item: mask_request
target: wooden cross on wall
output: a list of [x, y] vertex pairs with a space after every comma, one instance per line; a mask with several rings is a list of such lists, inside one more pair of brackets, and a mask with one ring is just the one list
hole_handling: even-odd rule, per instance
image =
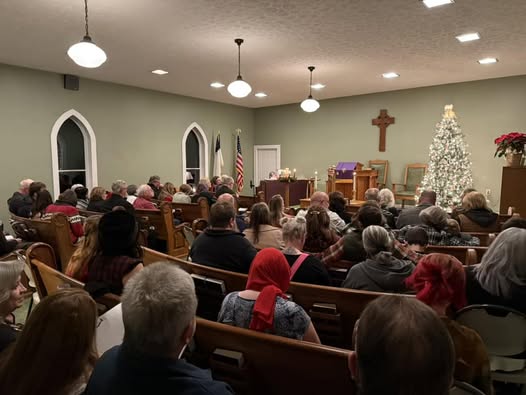
[[380, 111], [380, 115], [372, 120], [372, 125], [376, 125], [380, 128], [380, 132], [379, 151], [384, 153], [386, 150], [386, 130], [389, 125], [395, 123], [395, 118], [391, 117], [387, 114], [387, 110], [383, 109]]

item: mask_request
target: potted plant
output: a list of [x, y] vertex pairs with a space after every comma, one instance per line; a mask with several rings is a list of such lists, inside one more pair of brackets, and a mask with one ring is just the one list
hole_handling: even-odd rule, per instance
[[518, 132], [511, 132], [511, 133], [501, 135], [495, 141], [497, 148], [494, 156], [500, 157], [505, 156], [509, 166], [514, 167], [520, 167], [523, 153], [524, 153], [526, 141], [526, 134]]

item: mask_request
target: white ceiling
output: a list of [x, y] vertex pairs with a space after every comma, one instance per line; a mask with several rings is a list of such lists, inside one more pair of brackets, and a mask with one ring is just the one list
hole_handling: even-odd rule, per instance
[[[83, 0], [0, 0], [0, 62], [118, 83], [250, 107], [258, 107], [300, 102], [308, 95], [308, 65], [315, 65], [314, 81], [326, 84], [326, 88], [313, 94], [316, 98], [322, 99], [456, 82], [526, 74], [526, 0], [457, 0], [454, 4], [428, 9], [418, 0], [110, 0], [89, 0], [90, 33], [94, 41], [106, 51], [109, 59], [101, 68], [92, 70], [77, 67], [66, 55], [67, 47], [83, 38]], [[209, 87], [211, 81], [220, 81], [228, 85], [237, 75], [237, 48], [233, 41], [237, 36], [245, 39], [242, 49], [242, 76], [253, 88], [253, 93], [263, 91], [270, 95], [262, 100], [253, 96], [242, 99], [232, 98], [225, 89], [216, 90]], [[480, 32], [481, 40], [462, 44], [455, 39], [456, 35], [473, 31]], [[487, 56], [498, 57], [500, 63], [482, 66], [475, 61]], [[380, 74], [394, 70], [402, 76], [394, 80], [384, 80]], [[159, 68], [169, 71], [167, 76], [154, 76], [150, 71]]]

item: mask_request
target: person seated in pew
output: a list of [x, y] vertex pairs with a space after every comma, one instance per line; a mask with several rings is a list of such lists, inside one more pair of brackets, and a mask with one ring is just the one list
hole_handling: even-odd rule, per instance
[[347, 224], [351, 223], [352, 219], [352, 214], [346, 211], [346, 200], [344, 197], [343, 193], [338, 191], [334, 191], [329, 194], [329, 210], [336, 213], [343, 221]]
[[349, 368], [353, 379], [357, 383], [359, 395], [447, 395], [452, 384], [455, 364], [455, 352], [452, 340], [446, 328], [436, 313], [429, 307], [414, 298], [390, 295], [386, 295], [375, 299], [369, 303], [356, 323], [353, 336], [354, 350], [349, 353]]
[[526, 218], [522, 218], [517, 216], [513, 216], [510, 218], [505, 222], [501, 225], [501, 230], [503, 231], [509, 228], [515, 227], [516, 228], [526, 229]]
[[181, 184], [179, 188], [179, 191], [177, 192], [173, 195], [173, 200], [171, 200], [175, 203], [183, 203], [187, 204], [191, 203], [191, 196], [193, 192], [193, 191], [191, 186], [187, 184]]
[[137, 192], [137, 198], [133, 204], [134, 209], [154, 210], [158, 210], [154, 203], [151, 201], [154, 197], [154, 193], [151, 187], [147, 184], [143, 184], [138, 187]]
[[29, 187], [34, 181], [31, 179], [25, 179], [20, 182], [20, 186], [18, 191], [14, 192], [11, 198], [7, 201], [10, 213], [22, 217], [31, 218], [31, 209], [33, 202], [32, 198], [29, 192]]
[[[429, 245], [460, 246], [480, 246], [480, 240], [476, 237], [465, 234], [463, 235], [455, 235], [448, 231], [448, 215], [444, 210], [437, 206], [430, 206], [420, 212], [419, 216], [420, 216], [422, 222], [419, 226], [426, 230], [429, 240]], [[401, 240], [405, 240], [405, 235], [411, 227], [411, 224], [399, 230], [398, 239]]]
[[486, 198], [481, 192], [473, 191], [464, 196], [462, 203], [462, 210], [455, 219], [457, 219], [460, 225], [461, 231], [478, 231], [497, 232], [499, 231], [498, 214], [492, 211], [487, 204]]
[[126, 199], [129, 203], [133, 205], [134, 202], [137, 198], [137, 192], [138, 186], [134, 184], [130, 184], [127, 188], [127, 195]]
[[465, 273], [461, 262], [453, 256], [445, 254], [431, 253], [421, 259], [414, 272], [406, 281], [407, 286], [417, 293], [416, 298], [431, 307], [440, 317], [446, 326], [453, 340], [456, 357], [455, 379], [473, 385], [486, 394], [493, 393], [491, 381], [489, 357], [481, 337], [473, 330], [457, 323], [449, 317], [450, 313], [461, 309], [466, 306], [466, 288]]
[[[324, 192], [318, 191], [313, 193], [310, 199], [310, 204], [309, 208], [315, 206], [322, 206], [326, 210], [328, 215], [329, 215], [331, 227], [337, 232], [339, 233], [343, 231], [346, 225], [344, 220], [336, 213], [330, 210], [329, 209], [329, 196]], [[298, 212], [296, 216], [306, 217], [308, 209], [303, 209]]]
[[306, 228], [307, 232], [303, 250], [307, 252], [315, 253], [319, 253], [325, 250], [337, 242], [340, 238], [336, 232], [331, 226], [330, 218], [326, 210], [321, 206], [313, 206], [311, 205], [307, 211], [306, 215], [303, 217], [306, 221]]
[[411, 250], [415, 252], [419, 257], [423, 257], [425, 254], [425, 250], [429, 243], [429, 239], [426, 230], [419, 226], [416, 226], [409, 228], [405, 235], [405, 240]]
[[257, 251], [251, 243], [247, 240], [243, 234], [235, 230], [235, 211], [232, 204], [224, 202], [218, 202], [212, 206], [210, 213], [209, 227], [196, 238], [192, 244], [189, 255], [192, 262], [225, 270], [242, 273], [248, 273], [252, 261], [256, 255]]
[[271, 225], [277, 227], [281, 227], [281, 220], [286, 217], [290, 218], [293, 217], [285, 213], [284, 208], [284, 203], [283, 198], [280, 194], [275, 194], [270, 200], [268, 205], [270, 213], [270, 221]]
[[80, 210], [87, 210], [87, 207], [89, 203], [89, 200], [87, 196], [88, 194], [88, 189], [81, 184], [75, 184], [70, 188], [77, 196], [77, 205], [76, 207]]
[[408, 225], [421, 225], [422, 221], [419, 215], [421, 211], [432, 206], [436, 205], [436, 192], [427, 190], [422, 192], [419, 198], [418, 203], [415, 207], [406, 208], [401, 211], [396, 221], [396, 228], [401, 229]]
[[378, 202], [382, 210], [387, 210], [393, 215], [395, 222], [399, 214], [399, 210], [395, 206], [395, 200], [393, 192], [388, 188], [382, 188], [378, 193]]
[[398, 259], [393, 256], [393, 248], [394, 240], [384, 227], [376, 225], [372, 225], [363, 230], [363, 245], [368, 257], [366, 260], [351, 267], [345, 280], [342, 285], [345, 288], [381, 292], [396, 292], [400, 293], [407, 292], [407, 288], [405, 284], [405, 279], [413, 273], [414, 266], [411, 262]]
[[215, 192], [218, 186], [221, 185], [221, 177], [216, 175], [212, 177], [210, 181], [211, 184], [210, 191]]
[[328, 286], [331, 284], [329, 274], [324, 264], [317, 258], [312, 255], [302, 252], [307, 232], [305, 219], [301, 217], [284, 217], [281, 221], [283, 239], [285, 243], [285, 247], [282, 251], [291, 269], [291, 281], [305, 283]]
[[68, 189], [59, 195], [59, 196], [55, 203], [50, 205], [45, 209], [45, 213], [42, 217], [43, 220], [49, 220], [56, 213], [62, 213], [66, 215], [69, 223], [71, 239], [72, 243], [76, 243], [78, 239], [84, 235], [82, 220], [79, 211], [76, 207], [77, 201], [77, 195], [72, 190]]
[[[246, 216], [246, 213], [241, 215], [236, 213], [234, 230], [242, 232], [247, 228], [248, 224], [248, 220]], [[216, 203], [227, 203], [231, 205], [235, 208], [239, 206], [234, 195], [227, 193], [223, 193], [217, 198]]]
[[100, 218], [98, 230], [98, 248], [93, 259], [88, 266], [88, 273], [86, 287], [93, 294], [105, 293], [109, 292], [120, 295], [125, 284], [134, 274], [143, 269], [142, 258], [142, 249], [138, 242], [138, 229], [135, 217], [131, 214], [124, 210], [120, 209], [106, 214]]
[[240, 292], [232, 292], [225, 297], [218, 318], [219, 322], [262, 332], [270, 333], [285, 337], [317, 343], [320, 343], [317, 333], [309, 317], [302, 307], [289, 300], [285, 294], [289, 287], [291, 275], [289, 264], [281, 252], [272, 248], [267, 248], [258, 252], [251, 266], [245, 290]]
[[0, 363], [0, 394], [29, 395], [33, 394], [46, 395], [78, 395], [83, 393], [88, 379], [98, 357], [95, 347], [95, 333], [97, 321], [97, 305], [85, 290], [72, 288], [60, 290], [42, 299], [30, 316], [17, 340], [2, 356]]
[[36, 219], [41, 219], [44, 214], [47, 207], [53, 204], [53, 199], [50, 193], [47, 189], [42, 189], [34, 194], [34, 199], [32, 204], [31, 213], [31, 218]]
[[181, 359], [182, 354], [194, 335], [196, 324], [195, 316], [197, 307], [197, 300], [193, 281], [190, 275], [176, 265], [166, 262], [158, 262], [148, 266], [126, 284], [122, 297], [122, 319], [124, 326], [124, 338], [122, 344], [113, 347], [103, 354], [97, 363], [86, 388], [85, 395], [135, 395], [158, 394], [201, 395], [213, 394], [222, 395], [230, 395], [234, 393], [227, 384], [213, 379], [209, 371], [200, 369]]
[[134, 206], [133, 206], [126, 200], [127, 196], [127, 185], [126, 181], [122, 180], [118, 180], [113, 182], [111, 187], [112, 191], [111, 196], [105, 200], [101, 205], [101, 212], [107, 213], [112, 211], [116, 207], [120, 206], [133, 215], [135, 212]]
[[495, 304], [509, 307], [526, 314], [526, 267], [525, 263], [526, 251], [526, 229], [512, 227], [500, 232], [483, 256], [480, 264], [466, 267], [466, 280], [467, 298], [469, 304]]
[[98, 227], [101, 216], [94, 215], [87, 218], [84, 224], [84, 236], [74, 252], [73, 253], [67, 265], [65, 273], [68, 276], [85, 283], [88, 278], [88, 266], [98, 250]]
[[235, 196], [236, 194], [233, 190], [235, 184], [233, 178], [227, 175], [222, 175], [220, 179], [220, 184], [216, 186], [215, 192], [215, 196], [218, 197], [223, 194], [226, 193], [230, 194]]
[[265, 248], [273, 248], [282, 249], [284, 246], [281, 229], [270, 224], [270, 213], [266, 203], [261, 202], [253, 205], [251, 210], [249, 227], [243, 231], [243, 233], [247, 239], [252, 243], [255, 248], [259, 250]]
[[149, 185], [154, 193], [154, 198], [157, 199], [161, 190], [162, 186], [159, 175], [154, 175], [150, 177], [148, 182], [147, 185]]
[[197, 186], [195, 194], [191, 198], [191, 203], [197, 203], [199, 198], [203, 197], [207, 199], [208, 205], [211, 206], [215, 203], [216, 199], [215, 195], [211, 192], [211, 183], [208, 178], [204, 178], [199, 181]]
[[163, 201], [172, 202], [173, 200], [173, 195], [177, 192], [174, 184], [170, 182], [166, 182], [161, 189], [158, 198], [159, 201]]
[[107, 194], [106, 190], [102, 187], [93, 187], [90, 193], [89, 199], [89, 203], [86, 211], [99, 212], [103, 212], [103, 206], [107, 198]]
[[18, 328], [12, 325], [12, 320], [8, 319], [16, 309], [22, 306], [23, 300], [22, 294], [27, 290], [21, 282], [21, 275], [24, 268], [24, 261], [13, 260], [11, 261], [0, 261], [0, 353], [2, 353], [10, 344], [16, 340], [18, 333]]
[[368, 188], [365, 193], [365, 200], [369, 202], [373, 202], [378, 204], [378, 206], [381, 210], [384, 218], [384, 225], [389, 227], [391, 229], [395, 229], [395, 218], [393, 214], [389, 210], [385, 210], [381, 207], [380, 202], [379, 192], [380, 192], [378, 188]]

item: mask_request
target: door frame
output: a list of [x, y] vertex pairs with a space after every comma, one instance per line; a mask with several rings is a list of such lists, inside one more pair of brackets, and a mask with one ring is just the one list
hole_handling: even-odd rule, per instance
[[279, 145], [254, 145], [254, 182], [256, 186], [259, 186], [261, 180], [257, 179], [259, 172], [258, 159], [258, 155], [257, 155], [259, 150], [275, 150], [277, 153], [277, 169], [281, 169], [281, 146]]

